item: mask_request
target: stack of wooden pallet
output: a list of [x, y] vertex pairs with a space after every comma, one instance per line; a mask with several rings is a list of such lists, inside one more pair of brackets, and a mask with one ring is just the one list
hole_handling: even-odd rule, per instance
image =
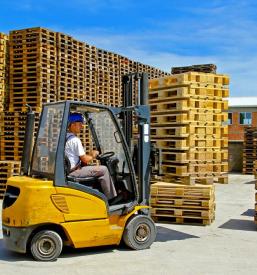
[[175, 184], [163, 182], [158, 182], [151, 185], [151, 214], [154, 220], [160, 222], [183, 223], [193, 223], [203, 225], [209, 225], [215, 218], [215, 202], [214, 185], [196, 185], [192, 186]]
[[257, 223], [257, 160], [254, 161], [253, 172], [254, 176], [256, 180], [255, 183], [255, 210], [254, 221], [256, 225]]
[[57, 92], [57, 100], [71, 100], [75, 99], [79, 101], [84, 101], [87, 95], [85, 92], [85, 43], [79, 41], [70, 36], [61, 33], [57, 33], [57, 56], [56, 60], [58, 69], [53, 71], [57, 74], [57, 86], [56, 84]]
[[[5, 153], [4, 149], [5, 149], [3, 142], [5, 135], [9, 134], [1, 127], [4, 120], [5, 120], [4, 113], [4, 108], [8, 102], [6, 100], [8, 95], [9, 77], [9, 40], [7, 35], [0, 33], [0, 158]], [[13, 157], [11, 161], [0, 161], [0, 200], [5, 192], [7, 178], [11, 176], [19, 173], [19, 162], [12, 161]]]
[[1, 132], [5, 133], [0, 137], [1, 149], [1, 154], [0, 159], [9, 161], [14, 160], [16, 161], [21, 159], [25, 129], [27, 104], [31, 106], [36, 113], [36, 125], [38, 124], [39, 116], [43, 103], [56, 101], [57, 97], [56, 88], [57, 75], [56, 42], [56, 33], [50, 31], [46, 29], [38, 28], [32, 28], [19, 31], [11, 31], [9, 36], [10, 52], [10, 83], [8, 96], [9, 102], [6, 106], [4, 111], [0, 120], [0, 124]]
[[257, 178], [257, 160], [255, 160], [254, 162], [253, 173], [256, 180]]
[[8, 77], [8, 36], [2, 33], [0, 33], [0, 111], [1, 113], [4, 109], [5, 97], [6, 91], [7, 93]]
[[97, 49], [97, 72], [96, 101], [99, 103], [111, 106], [119, 106], [121, 102], [120, 101], [120, 85], [119, 62], [119, 57], [118, 55], [101, 49]]
[[227, 126], [222, 124], [227, 121], [227, 110], [228, 106], [227, 101], [223, 99], [228, 97], [229, 91], [228, 89], [229, 79], [226, 75], [189, 72], [189, 73], [167, 76], [162, 78], [150, 80], [150, 90], [151, 124], [152, 128], [151, 137], [156, 146], [162, 149], [162, 154], [163, 158], [162, 167], [164, 175], [163, 179], [167, 179], [172, 182], [179, 182], [183, 184], [193, 184], [197, 182], [204, 184], [211, 184], [216, 179], [220, 182], [227, 183], [228, 161], [228, 156], [227, 149], [228, 145], [227, 134]]
[[[148, 78], [159, 77], [169, 74], [157, 69], [131, 60], [127, 58], [111, 52], [96, 48], [96, 47], [77, 40], [68, 35], [56, 32], [43, 28], [29, 28], [27, 29], [11, 31], [9, 36], [10, 46], [6, 53], [10, 55], [9, 64], [10, 77], [5, 74], [4, 65], [5, 48], [7, 36], [0, 35], [0, 142], [1, 146], [0, 157], [1, 161], [7, 160], [9, 167], [10, 161], [16, 161], [21, 160], [25, 130], [25, 111], [27, 111], [26, 104], [29, 104], [36, 113], [36, 123], [35, 132], [36, 132], [39, 119], [39, 115], [42, 109], [43, 103], [67, 99], [76, 100], [80, 100], [116, 106], [120, 106], [122, 102], [121, 85], [121, 80], [123, 75], [130, 72], [136, 72], [139, 68], [150, 73]], [[10, 79], [10, 86], [4, 109], [2, 108], [3, 96], [2, 88], [4, 87], [2, 81], [6, 81]], [[84, 132], [81, 136], [83, 144], [88, 147], [92, 144], [88, 129], [85, 127]], [[4, 90], [6, 95], [8, 90]]]
[[85, 100], [89, 102], [98, 103], [97, 94], [98, 75], [97, 72], [98, 71], [97, 64], [97, 48], [94, 46], [89, 45], [85, 43], [85, 49], [84, 47], [85, 57], [85, 89], [86, 91], [85, 96]]
[[3, 196], [6, 188], [6, 182], [8, 178], [12, 176], [19, 175], [20, 171], [20, 162], [18, 161], [0, 161], [0, 198], [1, 200]]
[[[8, 164], [12, 160], [16, 161], [21, 160], [23, 149], [23, 145], [25, 133], [26, 121], [26, 112], [6, 112], [2, 113], [0, 120], [0, 132], [4, 134], [0, 138], [1, 151], [0, 158], [1, 161], [8, 160]], [[37, 129], [39, 120], [39, 113], [35, 113], [35, 126]]]
[[25, 105], [28, 104], [33, 107], [34, 111], [40, 112], [44, 102], [56, 101], [57, 76], [56, 33], [43, 28], [34, 28], [18, 31], [10, 31], [10, 90], [8, 111], [12, 112], [17, 111], [19, 112], [28, 110]]
[[244, 139], [243, 158], [243, 173], [246, 174], [252, 174], [254, 173], [253, 168], [254, 170], [254, 162], [257, 158], [257, 128], [255, 127], [246, 127], [244, 133]]

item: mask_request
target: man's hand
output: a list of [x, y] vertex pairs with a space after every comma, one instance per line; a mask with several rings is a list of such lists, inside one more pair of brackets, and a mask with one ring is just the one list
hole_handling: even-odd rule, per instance
[[94, 160], [99, 154], [99, 151], [95, 150], [92, 150], [90, 154]]
[[87, 165], [99, 155], [99, 151], [95, 150], [93, 150], [88, 153], [90, 154], [84, 154], [86, 155], [80, 156], [80, 158], [81, 162], [85, 165]]

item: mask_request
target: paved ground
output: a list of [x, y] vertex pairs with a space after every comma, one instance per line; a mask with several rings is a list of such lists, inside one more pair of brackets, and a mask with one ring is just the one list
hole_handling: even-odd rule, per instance
[[65, 250], [57, 261], [48, 263], [36, 262], [26, 256], [9, 252], [4, 249], [1, 232], [0, 236], [0, 274], [6, 275], [11, 274], [50, 274], [67, 274], [71, 275], [76, 274], [170, 274], [243, 274], [257, 274], [257, 226], [253, 221], [255, 197], [254, 182], [253, 176], [237, 175], [230, 175], [228, 186], [216, 184], [216, 221], [209, 226], [199, 226], [164, 224], [157, 224], [158, 232], [156, 241], [151, 248], [143, 251], [132, 251], [122, 247], [108, 247], [93, 249]]

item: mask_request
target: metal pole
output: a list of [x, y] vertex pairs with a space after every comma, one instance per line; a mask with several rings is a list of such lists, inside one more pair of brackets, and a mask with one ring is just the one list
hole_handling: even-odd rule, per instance
[[27, 105], [26, 105], [28, 108], [26, 124], [25, 132], [25, 136], [23, 150], [21, 165], [21, 174], [26, 175], [28, 175], [30, 166], [32, 150], [33, 142], [34, 126], [35, 118], [35, 114], [32, 110], [31, 106]]

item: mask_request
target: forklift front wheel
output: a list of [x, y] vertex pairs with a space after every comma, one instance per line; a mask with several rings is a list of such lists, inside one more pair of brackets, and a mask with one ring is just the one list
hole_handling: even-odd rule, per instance
[[63, 244], [62, 240], [58, 233], [54, 231], [48, 230], [44, 230], [37, 232], [33, 237], [30, 244], [30, 249], [31, 253], [34, 258], [35, 259], [41, 261], [53, 261], [57, 259], [60, 254], [62, 250]]
[[123, 234], [123, 240], [127, 246], [135, 250], [139, 250], [149, 248], [154, 241], [155, 241], [156, 235], [156, 229], [155, 225], [153, 221], [150, 217], [142, 215], [137, 215], [132, 218], [127, 224]]

